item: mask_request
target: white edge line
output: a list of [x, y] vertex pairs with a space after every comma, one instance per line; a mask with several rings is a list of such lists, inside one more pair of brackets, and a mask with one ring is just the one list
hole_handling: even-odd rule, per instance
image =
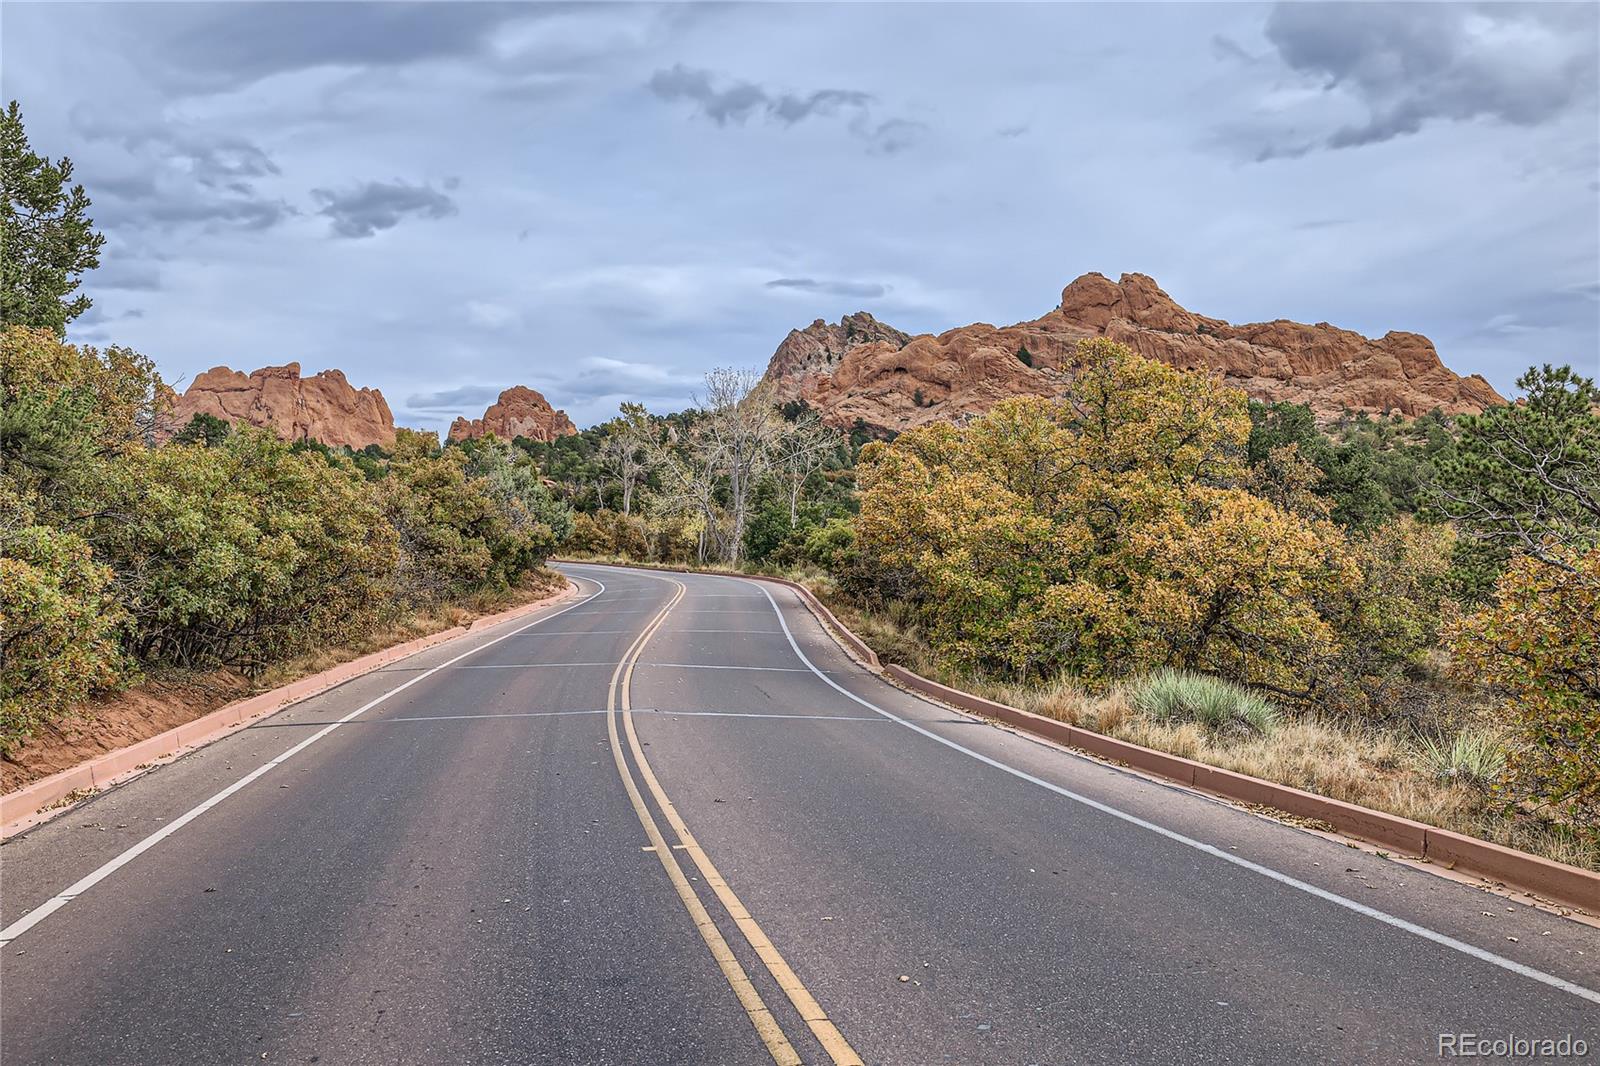
[[605, 585], [597, 579], [585, 576], [598, 586], [598, 591], [572, 604], [483, 643], [398, 685], [323, 728], [213, 795], [121, 853], [0, 931], [0, 945], [9, 943], [130, 862], [272, 769], [280, 765], [335, 730], [402, 691], [461, 660], [596, 598], [604, 593]]
[[1344, 908], [1506, 970], [1600, 1005], [1600, 992], [1560, 978], [1303, 881], [1080, 794], [968, 748], [882, 708], [844, 688], [815, 666], [799, 647], [775, 599], [763, 584], [755, 583], [771, 605], [796, 656], [828, 685], [853, 701], [924, 736], [986, 764], [1093, 809]]

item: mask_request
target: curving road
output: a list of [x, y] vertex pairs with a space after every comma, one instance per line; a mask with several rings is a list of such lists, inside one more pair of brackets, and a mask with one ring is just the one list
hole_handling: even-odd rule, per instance
[[1441, 1034], [1582, 1040], [1600, 1062], [1600, 931], [993, 727], [888, 686], [848, 658], [788, 590], [742, 579], [569, 565], [586, 598], [438, 647], [322, 695], [81, 805], [0, 848], [0, 1057], [6, 1063], [912, 1063], [1438, 1062]]

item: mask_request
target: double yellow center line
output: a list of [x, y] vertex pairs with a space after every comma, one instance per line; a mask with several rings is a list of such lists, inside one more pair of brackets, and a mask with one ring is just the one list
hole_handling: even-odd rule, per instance
[[607, 712], [608, 733], [617, 770], [653, 850], [705, 942], [775, 1062], [783, 1066], [800, 1066], [802, 1061], [695, 892], [644, 799], [625, 758], [618, 727], [619, 718], [641, 776], [678, 841], [677, 848], [686, 852], [733, 922], [836, 1066], [860, 1066], [862, 1061], [783, 958], [707, 856], [663, 790], [647, 760], [634, 728], [629, 694], [633, 670], [643, 649], [687, 591], [683, 583], [672, 580], [676, 593], [628, 648], [613, 674], [608, 689]]

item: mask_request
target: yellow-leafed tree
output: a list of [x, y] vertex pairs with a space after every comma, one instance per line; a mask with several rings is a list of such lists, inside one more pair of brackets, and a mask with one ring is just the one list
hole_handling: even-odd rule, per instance
[[1310, 693], [1319, 666], [1335, 658], [1340, 644], [1328, 612], [1361, 577], [1338, 531], [1318, 516], [1295, 514], [1244, 489], [1243, 449], [1250, 431], [1245, 395], [1213, 379], [1142, 358], [1103, 338], [1080, 345], [1070, 385], [1059, 399], [1010, 399], [964, 427], [931, 426], [864, 449], [858, 547], [888, 591], [914, 601], [940, 649], [965, 668], [1026, 678], [1066, 671], [1091, 681], [1126, 676], [1160, 665], [1190, 666], [1299, 696]]

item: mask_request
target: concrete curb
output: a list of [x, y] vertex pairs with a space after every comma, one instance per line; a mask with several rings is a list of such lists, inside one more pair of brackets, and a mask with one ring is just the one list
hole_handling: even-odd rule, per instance
[[[720, 575], [773, 582], [795, 590], [809, 609], [864, 663], [908, 689], [962, 709], [1000, 721], [1021, 730], [1235, 802], [1267, 806], [1291, 815], [1323, 822], [1343, 834], [1408, 855], [1464, 871], [1588, 911], [1600, 913], [1600, 874], [1422, 823], [1205, 764], [1110, 737], [979, 697], [929, 680], [895, 664], [881, 665], [877, 656], [805, 587], [783, 578], [728, 573]], [[720, 573], [677, 567], [629, 564], [628, 568], [684, 573]]]
[[60, 802], [78, 792], [104, 789], [155, 764], [166, 762], [213, 742], [267, 715], [417, 653], [493, 625], [513, 619], [572, 596], [577, 589], [569, 582], [566, 589], [536, 601], [383, 649], [277, 688], [226, 706], [150, 738], [110, 752], [0, 796], [0, 840], [47, 819], [68, 805]]

